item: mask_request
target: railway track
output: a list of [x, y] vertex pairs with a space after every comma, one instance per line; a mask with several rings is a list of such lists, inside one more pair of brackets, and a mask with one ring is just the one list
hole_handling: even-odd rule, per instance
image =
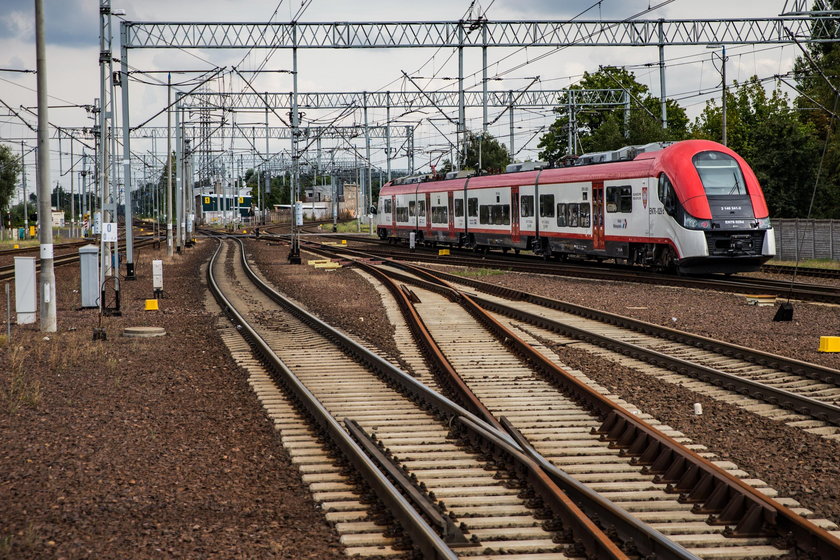
[[835, 279], [840, 279], [840, 269], [835, 269], [811, 267], [797, 267], [786, 265], [764, 264], [760, 270], [762, 272], [778, 274], [793, 275], [795, 269], [797, 275], [812, 277]]
[[589, 263], [583, 264], [546, 261], [542, 258], [523, 254], [518, 255], [490, 252], [480, 255], [461, 249], [451, 249], [454, 258], [437, 256], [436, 250], [420, 247], [414, 252], [402, 247], [387, 246], [377, 239], [366, 237], [354, 237], [352, 241], [375, 246], [364, 250], [368, 255], [399, 260], [429, 263], [447, 263], [480, 268], [495, 268], [520, 272], [569, 276], [575, 277], [684, 287], [760, 295], [770, 295], [800, 300], [840, 304], [840, 287], [815, 284], [792, 283], [788, 281], [741, 276], [712, 275], [708, 276], [680, 276], [650, 272], [631, 266]]
[[[437, 510], [450, 512], [469, 532], [458, 537], [451, 524], [445, 526], [446, 537], [456, 540], [458, 557], [492, 558], [520, 554], [528, 558], [562, 558], [570, 545], [576, 554], [584, 552], [591, 558], [623, 558], [627, 557], [599, 531], [531, 460], [490, 426], [365, 350], [353, 349], [356, 359], [347, 358], [348, 347], [336, 348], [335, 340], [343, 338], [300, 310], [294, 311], [284, 299], [261, 283], [241, 258], [232, 258], [237, 247], [225, 242], [210, 267], [210, 282], [224, 308], [235, 311], [238, 328], [248, 329], [248, 338], [262, 347], [262, 358], [275, 355], [289, 366], [282, 377], [285, 387], [296, 386], [296, 397], [311, 416], [316, 409], [326, 416], [315, 423], [332, 426], [333, 436], [345, 440], [349, 431], [355, 433], [359, 441], [376, 436], [374, 448], [386, 449], [394, 464], [381, 466], [390, 474], [406, 472], [417, 481], [419, 494], [427, 499], [425, 515]], [[351, 484], [328, 473], [315, 485], [316, 497], [326, 511], [346, 512], [341, 521], [350, 532], [343, 537], [346, 543], [361, 542], [391, 552], [396, 543], [391, 538], [374, 545], [373, 527]], [[404, 512], [397, 517], [399, 499], [387, 493], [385, 483], [375, 491], [427, 558], [440, 557], [424, 539], [429, 531], [417, 529], [419, 516]], [[461, 437], [483, 442], [479, 454], [450, 439], [453, 428]], [[322, 454], [309, 443], [302, 446], [310, 451], [314, 464]], [[318, 478], [319, 467], [313, 465], [303, 472]], [[347, 455], [350, 446], [332, 443]], [[344, 429], [336, 427], [338, 418], [345, 418]], [[352, 464], [365, 463], [365, 459], [348, 459]], [[668, 558], [687, 558], [691, 555], [672, 555]], [[681, 550], [668, 542], [664, 547]], [[399, 387], [408, 397], [391, 387]], [[325, 457], [331, 464], [335, 457]], [[368, 485], [375, 485], [365, 476]]]
[[[453, 311], [451, 305], [446, 305], [446, 299], [476, 299], [462, 294], [449, 293], [450, 288], [431, 285], [427, 280], [421, 296], [420, 288], [412, 287], [413, 299], [419, 300], [414, 307], [430, 306], [428, 313], [422, 315], [424, 320], [433, 322], [444, 316], [447, 322], [438, 325], [438, 330], [432, 332], [435, 339], [451, 345], [451, 354], [445, 354], [451, 359], [456, 370], [460, 373], [466, 371], [470, 379], [464, 380], [471, 390], [485, 392], [481, 401], [493, 408], [485, 399], [489, 399], [503, 414], [510, 414], [526, 423], [522, 431], [535, 430], [531, 434], [540, 444], [534, 443], [539, 451], [542, 445], [549, 459], [558, 461], [567, 468], [582, 455], [591, 454], [598, 465], [613, 465], [627, 460], [616, 458], [622, 456], [618, 449], [613, 450], [619, 455], [612, 457], [587, 438], [589, 429], [603, 435], [603, 429], [590, 425], [584, 430], [579, 426], [562, 425], [564, 413], [558, 409], [564, 397], [542, 386], [537, 387], [543, 381], [524, 370], [516, 370], [508, 380], [489, 381], [487, 386], [483, 386], [484, 380], [498, 376], [487, 375], [487, 371], [496, 372], [502, 368], [514, 367], [518, 359], [509, 355], [499, 356], [498, 352], [511, 345], [510, 340], [517, 337], [511, 331], [498, 335], [501, 340], [489, 340], [486, 346], [472, 347], [479, 335], [475, 324], [452, 322], [457, 311]], [[582, 466], [582, 471], [601, 481], [619, 481], [612, 490], [617, 499], [627, 500], [619, 505], [655, 509], [650, 500], [659, 492], [665, 495], [661, 497], [666, 503], [671, 498], [651, 479], [646, 480], [632, 479], [627, 489], [619, 489], [625, 471], [619, 468], [620, 474], [607, 470], [591, 471], [589, 466]], [[715, 546], [703, 548], [704, 543], [716, 542], [702, 521], [692, 520], [690, 515], [682, 522], [661, 527], [674, 532], [679, 543], [692, 543], [704, 555], [722, 557], [727, 554]], [[655, 520], [678, 519], [693, 508], [687, 507], [683, 511], [678, 507], [667, 512], [640, 512], [642, 516]], [[559, 430], [564, 433], [561, 439], [545, 435]], [[410, 280], [403, 272], [397, 276], [399, 282], [406, 282]], [[531, 339], [531, 344], [538, 349], [541, 345], [539, 340]], [[542, 350], [542, 359], [550, 359], [551, 353]], [[547, 419], [558, 413], [557, 425]], [[690, 502], [691, 490], [683, 494], [683, 498]], [[530, 355], [533, 360], [536, 352], [530, 349]], [[626, 447], [613, 441], [616, 448]], [[459, 367], [455, 365], [455, 360], [462, 360]], [[627, 430], [631, 433], [638, 438], [638, 432]], [[695, 506], [695, 510], [704, 511], [702, 507]], [[688, 534], [679, 534], [679, 530], [685, 530]], [[449, 295], [434, 294], [433, 290]], [[512, 404], [502, 404], [506, 400], [510, 400]], [[528, 425], [529, 417], [535, 425]], [[702, 531], [699, 536], [691, 531]], [[591, 421], [597, 423], [597, 414]], [[759, 554], [772, 554], [766, 550]], [[465, 345], [466, 340], [470, 340], [470, 346]], [[618, 433], [628, 428], [624, 425]], [[517, 398], [510, 395], [526, 395]], [[587, 408], [594, 408], [590, 402]], [[488, 321], [495, 322], [492, 316]], [[632, 439], [623, 442], [629, 444]], [[732, 557], [738, 557], [736, 551]], [[515, 386], [520, 381], [522, 386]], [[609, 482], [604, 486], [609, 489]], [[471, 348], [465, 352], [464, 347]]]
[[435, 277], [444, 279], [459, 289], [479, 289], [487, 295], [473, 297], [477, 303], [500, 316], [518, 321], [520, 330], [537, 329], [545, 339], [564, 345], [579, 341], [586, 343], [584, 349], [623, 363], [622, 355], [634, 359], [637, 369], [673, 383], [685, 384], [693, 380], [700, 380], [692, 388], [715, 398], [729, 400], [732, 395], [747, 395], [747, 399], [739, 398], [734, 404], [830, 439], [840, 439], [840, 371], [730, 344], [566, 303], [447, 274], [435, 273]]
[[[702, 549], [707, 557], [736, 557], [775, 556], [782, 553], [773, 547], [768, 546], [769, 542], [764, 532], [763, 522], [759, 523], [760, 530], [756, 528], [754, 521], [744, 521], [752, 516], [724, 519], [733, 512], [727, 512], [725, 507], [721, 508], [718, 521], [726, 520], [735, 528], [726, 534], [739, 536], [734, 538], [716, 534], [717, 529], [703, 523], [709, 513], [717, 510], [703, 507], [715, 504], [708, 504], [708, 494], [704, 497], [699, 494], [691, 494], [697, 489], [682, 488], [685, 492], [683, 497], [689, 502], [700, 501], [692, 508], [691, 504], [681, 503], [673, 492], [680, 488], [680, 484], [686, 481], [685, 477], [680, 473], [675, 480], [671, 480], [672, 486], [668, 487], [664, 484], [669, 481], [668, 475], [674, 476], [674, 471], [667, 467], [662, 471], [656, 470], [663, 466], [656, 464], [660, 461], [652, 460], [645, 474], [648, 478], [644, 483], [649, 490], [640, 490], [638, 486], [625, 489], [623, 496], [619, 489], [614, 488], [615, 496], [626, 498], [628, 503], [640, 506], [642, 510], [650, 509], [649, 504], [653, 493], [658, 493], [665, 496], [665, 501], [671, 504], [671, 508], [659, 513], [659, 520], [666, 518], [671, 520], [681, 518], [673, 512], [677, 511], [684, 515], [693, 509], [697, 512], [704, 512], [700, 517], [682, 524], [678, 523], [666, 527], [676, 533], [685, 532], [672, 538], [697, 545], [697, 549]], [[592, 397], [596, 400], [589, 403], [584, 407], [580, 407], [579, 414], [588, 415], [590, 420], [582, 422], [583, 425], [571, 426], [573, 432], [584, 438], [589, 438], [586, 445], [572, 438], [571, 446], [569, 442], [569, 432], [563, 433], [561, 437], [547, 437], [545, 432], [536, 434], [541, 445], [557, 445], [575, 450], [564, 456], [568, 462], [564, 464], [568, 467], [581, 453], [581, 449], [590, 449], [596, 452], [590, 455], [596, 457], [597, 464], [594, 468], [603, 468], [603, 464], [624, 464], [624, 471], [636, 471], [639, 464], [647, 464], [653, 457], [644, 457], [643, 449], [647, 449], [649, 453], [658, 454], [661, 458], [664, 449], [668, 449], [668, 455], [674, 451], [671, 446], [677, 443], [654, 427], [645, 423], [641, 423], [629, 413], [616, 413], [617, 408], [610, 408], [611, 412], [598, 408], [606, 405], [599, 397]], [[705, 472], [729, 491], [736, 487], [746, 493], [738, 498], [739, 503], [743, 506], [744, 500], [750, 504], [753, 499], [763, 503], [766, 499], [760, 493], [750, 489], [735, 477], [719, 469], [707, 461], [685, 449], [681, 449], [680, 453], [686, 453], [693, 468]], [[523, 407], [534, 406], [542, 428], [548, 428], [550, 432], [556, 432], [555, 426], [543, 423], [545, 414], [551, 414], [557, 402], [562, 401], [564, 397], [558, 397], [556, 388], [551, 390], [549, 398], [542, 399], [534, 405], [530, 393], [527, 398], [511, 396], [510, 386], [505, 389], [504, 385], [501, 381], [496, 388], [498, 392], [496, 397], [502, 399], [512, 399], [512, 412], [522, 414]], [[771, 503], [770, 508], [775, 512], [771, 517], [785, 527], [785, 532], [790, 531], [797, 536], [795, 540], [799, 543], [809, 542], [814, 538], [811, 531], [820, 532], [814, 526], [809, 524], [780, 504]], [[828, 557], [835, 552], [833, 548], [840, 546], [840, 542], [827, 535], [829, 544], [823, 543], [816, 547], [829, 546], [820, 553]], [[552, 473], [559, 476], [557, 467], [550, 463], [534, 450], [534, 459], [540, 461], [543, 468]], [[605, 484], [610, 484], [604, 480], [613, 480], [622, 476], [609, 471], [603, 472], [596, 471], [593, 476]], [[500, 366], [506, 364], [512, 367], [522, 367], [522, 361], [511, 354], [507, 360], [499, 360], [495, 365]], [[517, 440], [524, 449], [531, 449], [527, 437], [518, 437]], [[581, 393], [592, 393], [591, 389], [582, 389], [578, 387], [570, 392], [579, 398]], [[474, 368], [479, 377], [493, 377], [479, 372], [495, 371], [484, 367]], [[742, 514], [746, 510], [755, 511], [763, 511], [763, 506], [754, 505], [751, 509], [738, 506]], [[491, 341], [486, 349], [489, 356], [492, 348], [499, 348], [498, 341]], [[535, 375], [533, 369], [530, 371], [531, 383], [539, 383], [539, 376]], [[731, 549], [719, 546], [707, 546], [711, 543], [720, 544], [719, 539], [730, 545]], [[406, 294], [392, 283], [391, 289], [393, 293]], [[526, 375], [529, 368], [527, 367], [513, 375], [519, 380], [518, 374]], [[443, 332], [455, 332], [451, 325], [443, 327]], [[466, 406], [472, 409], [477, 408], [474, 400], [471, 406], [468, 398]], [[521, 433], [512, 425], [509, 430], [514, 434]], [[638, 455], [633, 465], [629, 460], [631, 455]], [[439, 363], [436, 370], [445, 369], [445, 360], [443, 364]], [[648, 435], [661, 443], [651, 444]], [[627, 437], [627, 433], [631, 433], [631, 439], [627, 442], [621, 441]], [[485, 353], [479, 352], [472, 355], [471, 360]], [[490, 418], [485, 417], [485, 421], [492, 423], [492, 414]], [[496, 423], [506, 424], [506, 420], [503, 418]], [[605, 454], [613, 460], [605, 462]], [[450, 379], [448, 385], [459, 383]], [[484, 405], [478, 405], [478, 413], [483, 415], [480, 407]], [[703, 469], [712, 469], [716, 476], [712, 476], [711, 472]], [[657, 480], [653, 478], [658, 471], [660, 476]], [[601, 422], [601, 416], [607, 418], [606, 422]], [[699, 472], [689, 467], [688, 472]], [[371, 268], [371, 272], [377, 274], [375, 268]], [[637, 429], [645, 433], [643, 438]], [[427, 349], [426, 353], [436, 353]], [[590, 433], [594, 428], [595, 436]], [[717, 490], [716, 494], [720, 495], [721, 490]], [[511, 332], [504, 336], [513, 336]], [[628, 423], [635, 426], [630, 429]], [[586, 471], [588, 467], [584, 466], [582, 470]], [[556, 364], [549, 367], [556, 369]], [[439, 347], [437, 353], [443, 352]], [[596, 409], [594, 414], [589, 410]], [[578, 459], [578, 463], [585, 462]], [[596, 401], [601, 404], [592, 404]], [[651, 452], [650, 449], [659, 450]], [[686, 471], [678, 469], [681, 473]], [[548, 444], [542, 443], [549, 440]], [[666, 446], [661, 449], [660, 445]], [[653, 513], [649, 510], [647, 514]], [[619, 450], [623, 447], [624, 451]], [[574, 399], [565, 399], [570, 401]]]
[[[54, 266], [62, 266], [68, 264], [74, 263], [79, 261], [79, 256], [77, 252], [71, 252], [54, 256]], [[0, 281], [14, 279], [14, 264], [10, 265], [0, 266]], [[149, 237], [144, 239], [137, 240], [134, 245], [135, 248], [141, 248], [156, 243], [157, 239]], [[125, 247], [124, 243], [119, 246], [120, 251], [124, 251]], [[40, 258], [36, 264], [36, 269], [40, 270]], [[37, 251], [38, 246], [34, 247]], [[83, 243], [88, 245], [88, 242]]]
[[393, 263], [411, 274], [403, 277], [404, 281], [418, 283], [445, 281], [456, 288], [481, 291], [483, 296], [473, 295], [473, 299], [481, 306], [497, 314], [520, 322], [520, 330], [530, 329], [555, 344], [566, 345], [578, 341], [584, 344], [582, 349], [622, 363], [629, 358], [636, 369], [672, 383], [692, 383], [692, 389], [717, 399], [730, 401], [749, 410], [830, 439], [840, 439], [840, 370], [803, 362], [573, 304], [438, 271], [432, 272], [402, 263]]

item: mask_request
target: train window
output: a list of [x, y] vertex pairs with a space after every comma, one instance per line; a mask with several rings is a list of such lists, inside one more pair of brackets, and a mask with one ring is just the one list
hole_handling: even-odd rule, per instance
[[578, 227], [579, 219], [579, 204], [575, 203], [568, 203], [567, 206], [566, 218], [568, 227]]
[[607, 212], [612, 213], [618, 212], [623, 213], [632, 213], [632, 188], [629, 186], [620, 186], [616, 187], [606, 187], [606, 204]]
[[525, 218], [534, 216], [534, 195], [520, 195], [521, 217]]
[[409, 217], [416, 217], [416, 202], [414, 201], [409, 201]]
[[399, 207], [399, 205], [396, 209], [396, 221], [401, 222], [407, 222], [409, 219], [409, 211], [408, 207]]
[[540, 195], [540, 217], [554, 217], [555, 208], [554, 207], [554, 197], [553, 193], [548, 195]]
[[580, 203], [579, 206], [579, 227], [588, 228], [590, 227], [590, 207], [588, 203]]
[[676, 195], [673, 187], [668, 177], [663, 173], [659, 175], [658, 188], [658, 195], [659, 199], [663, 204], [665, 211], [670, 215], [672, 215], [676, 208]]
[[510, 225], [510, 206], [506, 204], [493, 204], [491, 205], [481, 205], [479, 222], [482, 224], [495, 225]]
[[566, 211], [567, 203], [557, 203], [557, 209], [556, 213], [557, 217], [557, 227], [565, 227], [567, 218], [566, 217]]
[[468, 217], [478, 217], [479, 212], [478, 211], [478, 198], [468, 198]]
[[392, 203], [391, 199], [385, 199], [384, 202], [383, 209], [384, 213], [391, 213], [392, 211]]
[[497, 204], [492, 206], [491, 214], [493, 218], [493, 223], [496, 225], [510, 225], [510, 206], [506, 204]]
[[418, 201], [418, 216], [421, 217], [425, 217], [426, 215], [426, 208], [425, 201], [421, 200], [422, 201]]
[[448, 208], [445, 206], [431, 206], [432, 222], [434, 223], [448, 223]]
[[454, 214], [455, 218], [464, 216], [464, 203], [463, 199], [459, 199], [455, 198], [454, 201]]
[[696, 154], [692, 159], [697, 170], [707, 195], [713, 196], [740, 195], [746, 195], [747, 193], [743, 176], [737, 161], [729, 155], [718, 151], [707, 151]]

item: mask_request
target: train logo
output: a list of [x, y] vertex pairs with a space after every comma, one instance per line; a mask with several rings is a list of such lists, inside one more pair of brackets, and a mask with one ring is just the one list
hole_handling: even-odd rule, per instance
[[648, 187], [646, 186], [641, 187], [642, 197], [643, 208], [647, 210], [648, 200]]

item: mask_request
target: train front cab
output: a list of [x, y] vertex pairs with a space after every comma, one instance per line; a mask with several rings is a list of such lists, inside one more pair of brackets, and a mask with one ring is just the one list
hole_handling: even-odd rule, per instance
[[775, 255], [775, 241], [765, 201], [757, 179], [751, 169], [741, 157], [718, 143], [702, 141], [675, 145], [664, 153], [662, 159], [662, 170], [658, 175], [656, 192], [662, 210], [651, 208], [651, 212], [660, 212], [671, 219], [651, 220], [652, 227], [661, 229], [650, 233], [654, 237], [663, 237], [673, 240], [674, 262], [680, 272], [690, 274], [752, 272]]

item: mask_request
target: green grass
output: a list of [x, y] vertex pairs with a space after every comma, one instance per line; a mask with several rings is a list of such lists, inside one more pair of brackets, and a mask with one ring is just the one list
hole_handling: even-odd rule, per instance
[[[840, 261], [828, 259], [807, 259], [799, 261], [799, 267], [831, 269], [840, 269]], [[775, 260], [769, 260], [767, 264], [793, 267], [797, 263], [794, 261], [789, 261]]]
[[485, 268], [471, 268], [458, 271], [452, 273], [455, 275], [465, 277], [473, 277], [477, 278], [505, 274], [507, 271], [497, 269]]
[[[360, 231], [365, 233], [369, 233], [370, 229], [368, 224], [363, 222], [360, 230], [356, 220], [345, 222], [338, 222], [337, 227], [337, 233], [356, 233]], [[332, 232], [332, 224], [323, 224], [320, 227], [323, 231]]]
[[39, 244], [39, 240], [37, 239], [21, 240], [4, 240], [0, 241], [0, 249], [10, 249], [17, 245], [20, 247], [25, 247], [36, 246]]

